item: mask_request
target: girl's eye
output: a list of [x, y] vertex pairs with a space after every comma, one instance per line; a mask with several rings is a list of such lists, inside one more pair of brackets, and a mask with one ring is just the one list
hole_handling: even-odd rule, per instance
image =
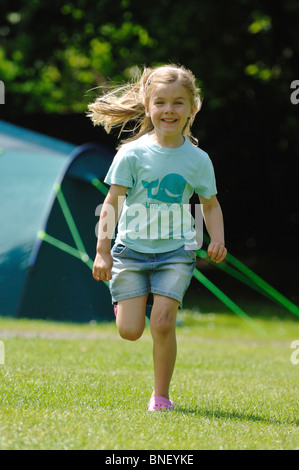
[[[161, 101], [157, 101], [156, 103], [155, 101], [155, 105], [162, 105], [165, 103]], [[179, 101], [173, 103], [176, 105], [182, 105], [183, 103]]]

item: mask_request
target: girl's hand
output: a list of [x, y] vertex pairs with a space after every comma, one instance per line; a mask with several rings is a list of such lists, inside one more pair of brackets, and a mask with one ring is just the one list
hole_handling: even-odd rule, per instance
[[223, 243], [217, 242], [212, 242], [209, 244], [208, 251], [208, 255], [210, 256], [211, 260], [215, 262], [215, 263], [219, 263], [223, 261], [225, 258], [227, 253], [227, 249], [225, 247]]
[[113, 263], [113, 259], [111, 254], [109, 253], [97, 253], [94, 262], [93, 267], [93, 271], [92, 273], [95, 280], [100, 281], [98, 280], [106, 281], [110, 280], [112, 277], [111, 271]]

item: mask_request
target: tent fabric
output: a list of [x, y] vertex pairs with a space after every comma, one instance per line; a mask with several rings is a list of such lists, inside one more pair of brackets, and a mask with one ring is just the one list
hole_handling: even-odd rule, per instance
[[[98, 283], [92, 278], [90, 269], [96, 246], [95, 226], [98, 218], [95, 214], [96, 207], [103, 201], [103, 195], [92, 182], [104, 179], [112, 159], [112, 154], [105, 148], [97, 144], [88, 143], [79, 147], [5, 122], [0, 120], [0, 315], [55, 319], [67, 321], [84, 321], [113, 319], [113, 312], [109, 291], [105, 283]], [[84, 256], [77, 256], [79, 240], [81, 252], [84, 248]], [[56, 243], [48, 243], [49, 239]]]

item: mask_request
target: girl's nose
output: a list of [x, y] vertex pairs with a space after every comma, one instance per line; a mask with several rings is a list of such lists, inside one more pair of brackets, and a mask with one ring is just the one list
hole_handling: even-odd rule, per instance
[[173, 105], [170, 103], [169, 103], [165, 105], [165, 112], [173, 112]]

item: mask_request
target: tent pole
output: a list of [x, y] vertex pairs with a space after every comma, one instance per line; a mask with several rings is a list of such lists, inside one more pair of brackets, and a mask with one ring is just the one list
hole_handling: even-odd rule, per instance
[[256, 322], [255, 322], [234, 302], [216, 286], [208, 279], [196, 268], [195, 268], [193, 273], [194, 277], [213, 293], [220, 300], [232, 311], [249, 324], [249, 326], [253, 328], [258, 334], [262, 336], [266, 336], [265, 330], [258, 326]]
[[[299, 308], [292, 302], [283, 295], [244, 264], [232, 255], [229, 253], [227, 253], [226, 260], [245, 275], [249, 281], [250, 281], [254, 284], [251, 286], [255, 288], [264, 295], [266, 295], [280, 304], [289, 311], [295, 315], [299, 316]], [[206, 234], [203, 234], [203, 238], [206, 243], [209, 244], [209, 239]], [[239, 280], [248, 284], [241, 275]], [[219, 268], [223, 267], [212, 262], [212, 264]], [[255, 285], [256, 287], [252, 286]]]

